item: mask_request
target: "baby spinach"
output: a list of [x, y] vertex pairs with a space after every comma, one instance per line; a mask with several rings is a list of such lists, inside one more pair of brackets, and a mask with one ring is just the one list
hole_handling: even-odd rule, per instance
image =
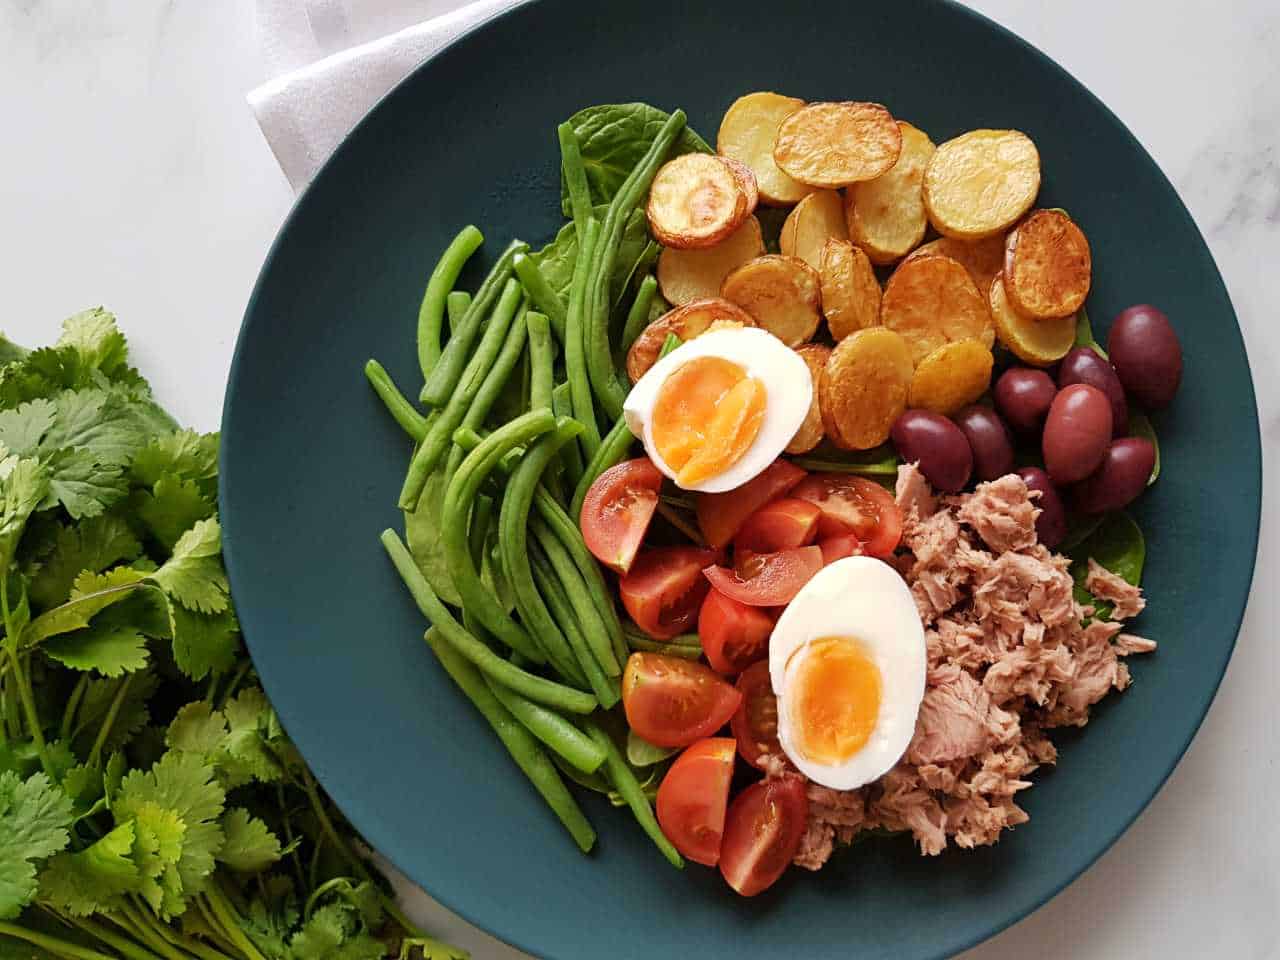
[[1140, 584], [1145, 558], [1145, 539], [1136, 522], [1126, 513], [1121, 511], [1106, 515], [1091, 534], [1066, 554], [1073, 560], [1070, 570], [1075, 582], [1075, 595], [1077, 602], [1095, 607], [1095, 618], [1107, 619], [1113, 610], [1112, 605], [1094, 597], [1084, 586], [1088, 573], [1088, 560], [1091, 558], [1104, 568], [1136, 586]]
[[1077, 315], [1077, 328], [1075, 346], [1087, 346], [1094, 350], [1097, 354], [1105, 359], [1109, 359], [1108, 354], [1095, 339], [1089, 317], [1085, 308], [1081, 307]]
[[1160, 475], [1161, 467], [1161, 462], [1159, 441], [1152, 422], [1146, 414], [1139, 412], [1131, 412], [1129, 418], [1129, 435], [1148, 440], [1153, 446], [1155, 453], [1155, 458], [1152, 472], [1148, 480], [1148, 486], [1154, 484]]
[[[650, 243], [644, 209], [637, 209], [632, 213], [625, 226], [611, 281], [614, 303], [619, 297], [633, 275], [658, 255], [656, 245]], [[560, 229], [554, 240], [538, 251], [530, 255], [552, 288], [563, 297], [567, 297], [577, 256], [577, 239], [574, 224], [570, 222]], [[594, 211], [596, 218], [603, 220], [607, 207], [596, 207]]]
[[820, 448], [811, 455], [792, 458], [792, 462], [803, 469], [816, 472], [844, 473], [874, 478], [888, 477], [896, 478], [900, 459], [892, 446], [887, 443], [866, 451], [848, 451]]

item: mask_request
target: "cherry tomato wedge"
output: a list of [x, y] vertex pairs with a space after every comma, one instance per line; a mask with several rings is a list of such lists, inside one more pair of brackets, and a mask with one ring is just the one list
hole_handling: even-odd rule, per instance
[[759, 508], [785, 494], [806, 477], [805, 471], [784, 460], [776, 460], [762, 472], [742, 486], [723, 493], [698, 495], [696, 510], [699, 526], [708, 544], [714, 548], [722, 548], [730, 543], [748, 517]]
[[766, 756], [782, 756], [782, 751], [778, 737], [778, 722], [777, 699], [772, 689], [768, 661], [762, 660], [743, 670], [735, 686], [744, 698], [731, 720], [731, 728], [736, 739], [739, 752], [746, 762], [760, 769]]
[[735, 547], [758, 552], [771, 552], [808, 545], [814, 541], [821, 512], [817, 505], [808, 501], [795, 498], [782, 498], [767, 504], [748, 517], [734, 539]]
[[628, 571], [642, 542], [656, 508], [663, 476], [650, 460], [642, 457], [617, 464], [601, 473], [591, 485], [583, 501], [579, 522], [586, 546], [601, 563], [621, 574]]
[[734, 799], [727, 813], [722, 841], [719, 867], [726, 881], [736, 892], [745, 897], [755, 896], [776, 882], [791, 862], [798, 850], [807, 826], [808, 804], [804, 783], [799, 778], [785, 777], [759, 782], [748, 787]]
[[656, 799], [656, 815], [662, 831], [681, 854], [694, 862], [713, 867], [719, 863], [721, 843], [735, 758], [735, 740], [721, 737], [700, 740], [690, 746], [675, 760], [659, 786]]
[[700, 606], [709, 588], [701, 569], [716, 562], [716, 552], [692, 547], [661, 547], [641, 550], [628, 571], [619, 581], [619, 593], [624, 606], [635, 623], [647, 634], [658, 639], [668, 639], [690, 631], [697, 618]]
[[863, 553], [882, 558], [891, 555], [898, 544], [901, 533], [901, 517], [892, 494], [874, 481], [861, 477], [843, 474], [824, 473], [811, 475], [793, 488], [792, 496], [812, 502], [820, 508], [822, 515], [818, 523], [818, 538], [823, 539], [852, 533], [863, 543]]
[[734, 675], [766, 655], [769, 638], [775, 622], [771, 613], [730, 598], [712, 588], [703, 601], [698, 620], [698, 631], [704, 652], [712, 668], [721, 674]]
[[851, 556], [863, 554], [863, 545], [855, 535], [850, 534], [824, 539], [817, 544], [822, 552], [824, 566], [836, 560]]
[[629, 726], [639, 736], [653, 744], [664, 747], [683, 747], [714, 733], [726, 724], [741, 702], [741, 694], [703, 664], [661, 654], [637, 652], [629, 656], [623, 676], [622, 691], [624, 710]]
[[800, 590], [823, 566], [822, 550], [814, 545], [769, 553], [739, 555], [735, 570], [711, 565], [703, 571], [713, 587], [730, 598], [751, 606], [779, 606], [790, 602]]

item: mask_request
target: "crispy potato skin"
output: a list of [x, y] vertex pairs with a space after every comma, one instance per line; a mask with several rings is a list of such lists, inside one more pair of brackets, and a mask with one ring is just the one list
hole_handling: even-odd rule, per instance
[[799, 202], [785, 220], [779, 236], [779, 248], [783, 255], [798, 257], [815, 269], [819, 269], [822, 249], [828, 239], [848, 240], [848, 235], [843, 210], [843, 203], [839, 193], [832, 190], [815, 190]]
[[856, 332], [836, 345], [827, 360], [819, 385], [821, 415], [826, 436], [840, 448], [858, 450], [871, 449], [887, 440], [893, 423], [905, 408], [913, 370], [911, 354], [906, 342], [901, 336], [883, 327], [874, 327]]
[[814, 387], [810, 408], [803, 422], [790, 443], [785, 447], [785, 452], [795, 455], [811, 451], [821, 442], [825, 434], [822, 420], [819, 390], [822, 374], [832, 349], [822, 344], [810, 343], [796, 348], [796, 352], [803, 358], [808, 366]]
[[806, 105], [785, 118], [780, 126], [773, 151], [774, 161], [782, 171], [798, 181], [818, 187], [835, 188], [879, 177], [891, 168], [897, 160], [902, 147], [902, 134], [891, 114], [880, 104], [861, 102], [820, 102]]
[[899, 333], [907, 343], [914, 362], [918, 362], [945, 343], [966, 339], [976, 339], [989, 348], [994, 341], [994, 327], [988, 302], [979, 292], [968, 272], [959, 262], [947, 257], [932, 255], [906, 259], [895, 271], [887, 283], [881, 303], [881, 323]]
[[1040, 165], [1038, 151], [1029, 137], [1019, 131], [982, 129], [968, 132], [942, 144], [934, 152], [926, 167], [923, 182], [923, 198], [930, 222], [942, 235], [964, 240], [978, 240], [1003, 231], [1020, 219], [1033, 204], [1040, 185]]
[[985, 239], [971, 242], [945, 237], [938, 238], [922, 245], [909, 254], [907, 259], [928, 255], [942, 255], [958, 261], [967, 269], [980, 292], [989, 291], [992, 280], [1004, 269], [1005, 243], [1003, 235], [998, 234]]
[[778, 168], [773, 158], [773, 148], [780, 125], [789, 115], [805, 105], [803, 100], [769, 92], [756, 92], [738, 98], [727, 110], [722, 120], [717, 139], [717, 152], [745, 164], [754, 173], [760, 196], [765, 203], [776, 206], [796, 203], [813, 189], [793, 179]]
[[766, 254], [740, 266], [726, 277], [721, 288], [721, 296], [739, 306], [752, 316], [758, 325], [776, 336], [790, 347], [800, 346], [812, 337], [820, 321], [820, 281], [816, 270], [798, 258]]
[[756, 327], [756, 321], [738, 306], [720, 298], [703, 298], [673, 309], [650, 323], [632, 345], [627, 354], [626, 366], [629, 377], [634, 384], [656, 363], [668, 335], [673, 333], [684, 342], [693, 339], [712, 328], [729, 325], [744, 327]]
[[913, 408], [920, 408], [944, 415], [951, 415], [963, 407], [976, 401], [989, 388], [994, 361], [991, 350], [979, 341], [968, 339], [945, 344], [924, 357], [915, 369], [909, 390], [908, 405]]
[[1023, 316], [1041, 320], [1072, 315], [1083, 306], [1091, 285], [1091, 254], [1087, 239], [1078, 226], [1065, 214], [1057, 210], [1038, 210], [1029, 215], [1010, 233], [1007, 241], [1004, 270], [1005, 293], [1012, 307]]
[[989, 301], [997, 335], [1000, 341], [1021, 360], [1034, 366], [1048, 366], [1065, 356], [1075, 344], [1076, 319], [1075, 315], [1045, 320], [1026, 318], [1017, 312], [1007, 298], [1003, 275], [996, 275], [989, 289]]
[[823, 248], [819, 266], [822, 306], [832, 338], [838, 342], [855, 332], [878, 324], [882, 292], [870, 261], [866, 253], [848, 241], [829, 238]]
[[721, 156], [720, 160], [730, 168], [738, 182], [746, 198], [747, 214], [752, 214], [756, 208], [759, 200], [758, 183], [752, 170], [745, 164], [731, 157]]
[[721, 157], [704, 154], [684, 154], [669, 161], [657, 172], [650, 189], [647, 210], [650, 230], [656, 240], [666, 246], [687, 249], [700, 249], [714, 246], [734, 231], [752, 211], [748, 207], [748, 195], [740, 183], [738, 171]]
[[936, 147], [926, 134], [905, 121], [898, 121], [902, 137], [902, 148], [897, 161], [891, 169], [876, 179], [855, 184], [846, 189], [845, 213], [849, 238], [860, 247], [875, 264], [887, 266], [911, 252], [923, 239], [928, 221], [924, 205], [922, 184], [925, 169]]
[[752, 215], [734, 232], [714, 247], [695, 250], [684, 250], [665, 246], [659, 257], [656, 272], [660, 290], [665, 300], [674, 305], [685, 304], [697, 299], [717, 296], [725, 277], [737, 267], [764, 253], [765, 249], [759, 221]]

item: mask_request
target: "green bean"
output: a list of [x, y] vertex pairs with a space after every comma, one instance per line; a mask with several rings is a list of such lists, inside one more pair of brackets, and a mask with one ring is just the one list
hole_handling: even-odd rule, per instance
[[579, 244], [578, 259], [575, 266], [566, 325], [565, 356], [566, 376], [569, 384], [575, 418], [584, 424], [585, 431], [580, 440], [584, 455], [589, 458], [599, 446], [600, 438], [594, 409], [586, 355], [586, 297], [593, 252], [596, 248], [600, 232], [599, 222], [593, 219], [588, 221], [583, 242]]
[[446, 299], [446, 319], [450, 332], [457, 328], [472, 301], [471, 295], [468, 291], [457, 290], [449, 293]]
[[386, 529], [381, 536], [381, 541], [420, 610], [451, 647], [491, 678], [527, 698], [553, 708], [576, 714], [588, 714], [597, 707], [595, 698], [589, 694], [524, 671], [500, 657], [462, 627], [436, 595], [421, 573], [408, 550], [393, 529]]
[[364, 371], [368, 381], [389, 412], [399, 425], [417, 442], [421, 442], [427, 431], [427, 422], [425, 417], [417, 411], [398, 389], [383, 366], [376, 360], [371, 358], [365, 364]]
[[424, 381], [429, 380], [441, 357], [441, 333], [447, 296], [466, 262], [483, 241], [483, 234], [474, 226], [468, 225], [459, 232], [444, 251], [431, 274], [419, 309], [417, 339], [418, 358]]
[[621, 675], [621, 665], [615, 655], [607, 626], [595, 606], [586, 587], [586, 583], [569, 554], [554, 532], [539, 518], [534, 517], [529, 523], [531, 529], [555, 570], [575, 612], [589, 646], [591, 654], [607, 676], [616, 677]]
[[526, 254], [519, 254], [514, 259], [512, 267], [533, 304], [542, 312], [547, 315], [557, 340], [564, 344], [567, 307], [564, 300], [550, 285], [545, 276], [532, 258]]
[[649, 324], [649, 314], [657, 289], [657, 281], [651, 273], [642, 280], [626, 319], [621, 346], [624, 351], [629, 350], [631, 346]]
[[521, 291], [518, 283], [511, 279], [507, 284], [488, 323], [482, 340], [468, 364], [461, 382], [414, 454], [399, 499], [401, 509], [412, 510], [416, 508], [427, 478], [447, 449], [454, 430], [461, 424], [497, 358], [520, 303]]
[[463, 607], [473, 613], [478, 621], [508, 647], [537, 662], [542, 656], [533, 638], [506, 611], [491, 591], [484, 586], [468, 552], [466, 522], [473, 502], [481, 485], [503, 456], [517, 444], [528, 442], [556, 427], [555, 419], [549, 411], [532, 411], [514, 419], [493, 432], [466, 456], [448, 485], [443, 502], [441, 540], [445, 561]]
[[[503, 253], [479, 288], [466, 312], [457, 325], [426, 380], [419, 400], [424, 404], [433, 407], [442, 407], [449, 401], [462, 377], [476, 340], [493, 305], [504, 292], [512, 273], [512, 262], [515, 255], [528, 249], [527, 244], [517, 240], [512, 242]], [[442, 304], [449, 287], [440, 294]]]
[[535, 489], [547, 464], [564, 444], [573, 440], [581, 431], [581, 425], [568, 418], [534, 443], [510, 477], [499, 513], [499, 555], [515, 595], [516, 608], [525, 627], [547, 653], [548, 658], [570, 682], [580, 686], [587, 682], [587, 677], [577, 666], [568, 643], [547, 609], [532, 579], [528, 554], [528, 532], [529, 512]]
[[624, 460], [636, 439], [628, 426], [624, 417], [619, 417], [613, 427], [604, 438], [596, 452], [586, 466], [575, 488], [570, 508], [570, 517], [580, 517], [582, 506], [587, 492], [598, 477], [608, 469]]
[[554, 569], [539, 544], [531, 543], [529, 551], [531, 570], [538, 589], [552, 613], [586, 677], [591, 690], [602, 707], [609, 709], [620, 700], [620, 687], [617, 681], [607, 677], [592, 654], [574, 609]]
[[584, 726], [591, 739], [606, 752], [605, 773], [615, 789], [624, 799], [642, 828], [672, 865], [678, 868], [684, 868], [683, 858], [662, 832], [654, 815], [652, 807], [642, 788], [614, 742], [597, 724], [585, 720]]
[[[656, 261], [661, 252], [662, 248], [656, 241], [650, 240], [640, 254], [627, 277], [623, 281], [613, 299], [613, 308], [616, 309], [620, 306], [637, 274], [647, 274], [650, 268]], [[645, 216], [643, 210], [639, 209], [632, 216], [638, 219]]]
[[[469, 529], [469, 549], [473, 564], [477, 570], [482, 570], [486, 545], [491, 524], [494, 499], [486, 494], [479, 494], [472, 508]], [[462, 608], [462, 623], [465, 629], [481, 640], [488, 640], [488, 634], [483, 627], [467, 609]]]
[[628, 623], [623, 626], [628, 647], [632, 650], [665, 654], [691, 660], [699, 659], [703, 653], [700, 639], [697, 634], [689, 634], [678, 636], [669, 640], [657, 640], [650, 637], [632, 624]]
[[[577, 443], [567, 445], [561, 450], [560, 455], [565, 477], [569, 484], [576, 486], [583, 469], [583, 460], [580, 447]], [[572, 402], [568, 383], [564, 382], [555, 386], [552, 392], [552, 409], [557, 417], [573, 415]]]
[[[532, 311], [522, 310], [510, 328], [501, 350], [477, 391], [460, 424], [477, 431], [488, 417], [503, 390], [507, 387], [516, 366], [522, 358], [527, 340], [529, 318], [533, 315]], [[467, 383], [464, 376], [463, 384]]]
[[553, 368], [554, 360], [549, 321], [546, 315], [535, 311], [530, 311], [527, 316], [530, 366], [531, 370], [530, 403], [531, 409], [544, 408], [550, 410], [553, 385]]
[[581, 850], [586, 853], [594, 846], [596, 835], [560, 776], [555, 766], [528, 729], [517, 720], [486, 683], [484, 677], [434, 627], [426, 632], [426, 640], [447, 673], [479, 711], [500, 739], [512, 758], [563, 824]]
[[561, 166], [571, 206], [572, 215], [579, 243], [583, 240], [586, 224], [592, 214], [592, 203], [585, 167], [582, 160], [579, 140], [571, 122], [565, 120], [557, 129], [562, 159]]
[[588, 774], [592, 773], [602, 765], [605, 758], [604, 751], [592, 740], [572, 723], [559, 714], [516, 694], [497, 683], [486, 678], [490, 690], [503, 706], [531, 733], [546, 746], [577, 769]]

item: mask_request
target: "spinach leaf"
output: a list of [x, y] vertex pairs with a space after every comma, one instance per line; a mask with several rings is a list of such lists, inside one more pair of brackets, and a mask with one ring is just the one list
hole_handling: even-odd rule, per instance
[[[633, 275], [649, 257], [656, 256], [656, 250], [651, 250], [645, 211], [639, 208], [632, 213], [625, 226], [611, 279], [612, 298], [615, 303]], [[553, 289], [563, 298], [567, 299], [578, 249], [575, 225], [571, 222], [561, 228], [554, 240], [530, 256]], [[603, 219], [606, 207], [595, 207], [596, 218]]]
[[792, 458], [793, 463], [805, 470], [821, 472], [844, 473], [874, 478], [889, 477], [896, 478], [898, 467], [901, 461], [891, 444], [886, 443], [867, 451], [849, 451], [819, 448], [812, 455]]
[[441, 530], [444, 497], [446, 485], [443, 469], [438, 469], [431, 474], [427, 481], [417, 510], [404, 512], [406, 539], [410, 552], [426, 580], [442, 601], [456, 607], [461, 605], [461, 599], [452, 581], [444, 555]]
[[1153, 485], [1160, 475], [1161, 467], [1160, 446], [1154, 427], [1148, 416], [1140, 412], [1131, 412], [1129, 418], [1129, 432], [1131, 436], [1147, 439], [1152, 445], [1155, 451], [1155, 458], [1152, 472], [1148, 480], [1148, 486]]
[[1077, 328], [1075, 346], [1087, 346], [1094, 350], [1097, 354], [1105, 359], [1109, 359], [1108, 354], [1095, 339], [1089, 317], [1085, 308], [1081, 307], [1077, 315]]
[[1145, 558], [1145, 539], [1140, 528], [1126, 512], [1116, 512], [1106, 516], [1090, 535], [1066, 554], [1073, 560], [1070, 571], [1075, 581], [1075, 597], [1079, 603], [1095, 606], [1095, 619], [1109, 619], [1113, 609], [1112, 604], [1096, 599], [1084, 586], [1088, 571], [1088, 559], [1092, 559], [1105, 568], [1135, 586], [1140, 584]]
[[650, 743], [637, 735], [633, 730], [628, 730], [626, 741], [626, 755], [628, 762], [632, 767], [641, 768], [649, 767], [671, 756], [678, 751], [677, 749], [660, 747]]

